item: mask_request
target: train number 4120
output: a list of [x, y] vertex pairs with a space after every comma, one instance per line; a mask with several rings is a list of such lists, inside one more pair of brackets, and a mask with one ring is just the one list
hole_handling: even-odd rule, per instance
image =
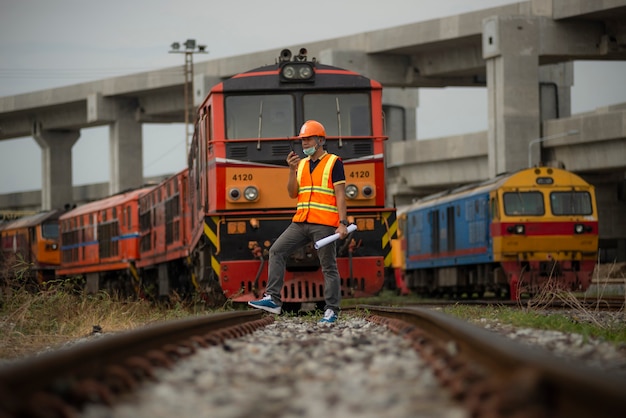
[[366, 170], [361, 170], [363, 171], [351, 171], [349, 175], [350, 178], [369, 178], [370, 176], [370, 172]]
[[242, 174], [234, 174], [232, 178], [233, 181], [250, 181], [253, 179], [253, 175], [250, 173], [246, 173]]

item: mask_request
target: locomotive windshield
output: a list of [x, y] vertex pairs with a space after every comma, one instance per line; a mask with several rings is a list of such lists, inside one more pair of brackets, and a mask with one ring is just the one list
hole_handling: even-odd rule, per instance
[[[292, 137], [297, 135], [297, 124], [295, 120], [296, 108], [296, 96], [286, 94], [270, 95], [232, 95], [225, 98], [226, 137], [230, 139]], [[326, 130], [327, 136], [370, 136], [372, 132], [370, 101], [368, 93], [308, 93], [303, 95], [302, 100], [304, 120], [314, 119], [322, 123]]]
[[255, 138], [270, 138], [294, 136], [295, 117], [294, 104], [294, 96], [285, 94], [279, 95], [232, 96], [226, 97], [225, 104], [226, 126], [226, 137], [230, 139]]
[[552, 213], [554, 215], [592, 215], [592, 208], [591, 197], [588, 192], [576, 192], [566, 191], [564, 192], [552, 192], [550, 195], [550, 201]]
[[45, 238], [53, 239], [57, 239], [59, 236], [59, 227], [58, 223], [54, 222], [46, 222], [42, 224], [42, 236]]
[[[370, 118], [371, 112], [370, 108], [369, 95], [364, 93], [355, 93], [351, 94], [306, 94], [304, 97], [304, 119], [307, 120], [311, 119], [319, 121], [325, 127], [327, 136], [370, 136], [372, 131]], [[341, 132], [338, 130], [341, 126]]]
[[504, 211], [507, 216], [518, 216], [522, 215], [531, 216], [542, 216], [545, 212], [543, 194], [539, 192], [507, 192], [503, 194], [504, 207]]

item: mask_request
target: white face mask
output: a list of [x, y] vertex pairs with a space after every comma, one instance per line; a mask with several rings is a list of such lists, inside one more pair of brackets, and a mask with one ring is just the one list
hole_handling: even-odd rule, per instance
[[312, 147], [303, 149], [304, 154], [308, 156], [312, 156], [315, 152], [316, 151], [316, 147], [314, 146]]

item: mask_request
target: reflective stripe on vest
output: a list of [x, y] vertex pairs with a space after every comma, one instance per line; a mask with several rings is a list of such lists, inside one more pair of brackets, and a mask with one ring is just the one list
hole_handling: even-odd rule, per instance
[[306, 222], [327, 225], [337, 227], [339, 222], [339, 217], [334, 189], [332, 181], [332, 171], [334, 164], [338, 157], [336, 155], [326, 153], [320, 159], [320, 161], [311, 174], [310, 169], [310, 157], [300, 161], [297, 172], [298, 194], [298, 200], [296, 213], [293, 218], [293, 222]]

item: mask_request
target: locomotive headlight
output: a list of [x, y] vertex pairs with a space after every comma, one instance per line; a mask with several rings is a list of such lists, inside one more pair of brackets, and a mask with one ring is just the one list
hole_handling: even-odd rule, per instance
[[363, 196], [368, 198], [373, 196], [373, 189], [371, 186], [367, 185], [362, 188], [362, 192]]
[[248, 186], [244, 191], [244, 196], [246, 200], [250, 201], [254, 201], [258, 199], [258, 189], [254, 186]]
[[282, 74], [285, 78], [290, 80], [293, 79], [296, 73], [295, 68], [292, 66], [287, 66], [283, 68]]
[[311, 67], [307, 65], [304, 66], [301, 66], [298, 71], [300, 80], [301, 79], [307, 79], [311, 77], [313, 72]]
[[241, 193], [239, 189], [237, 188], [231, 188], [228, 192], [229, 197], [233, 200], [237, 200], [241, 197]]
[[357, 186], [350, 184], [351, 185], [347, 185], [345, 189], [346, 197], [350, 199], [354, 199], [356, 198], [358, 194], [358, 190]]
[[574, 229], [575, 234], [580, 234], [584, 233], [585, 229], [584, 225], [580, 224], [575, 224]]
[[507, 227], [507, 232], [512, 233], [519, 235], [523, 235], [525, 232], [525, 226], [520, 224], [516, 225]]

